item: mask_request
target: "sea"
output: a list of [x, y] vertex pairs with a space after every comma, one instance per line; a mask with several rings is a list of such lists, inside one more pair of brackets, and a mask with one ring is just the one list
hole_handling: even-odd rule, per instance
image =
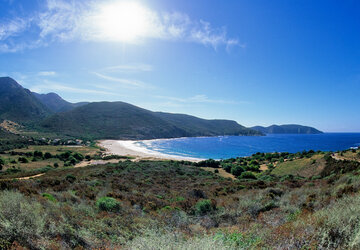
[[223, 159], [249, 156], [258, 152], [288, 152], [293, 153], [300, 152], [304, 150], [325, 151], [337, 151], [360, 147], [360, 133], [324, 133], [322, 134], [268, 134], [265, 136], [229, 136], [207, 137], [195, 137], [168, 139], [162, 139], [138, 141], [131, 142], [134, 149], [136, 148], [141, 151], [183, 157], [187, 157], [205, 159]]

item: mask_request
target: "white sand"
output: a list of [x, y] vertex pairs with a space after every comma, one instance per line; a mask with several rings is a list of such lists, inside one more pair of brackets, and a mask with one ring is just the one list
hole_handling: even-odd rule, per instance
[[139, 160], [145, 159], [148, 160], [181, 160], [197, 162], [203, 159], [195, 158], [178, 156], [165, 154], [149, 150], [145, 148], [139, 146], [135, 144], [137, 141], [114, 140], [103, 140], [98, 142], [100, 146], [106, 149], [108, 154], [124, 156], [130, 156], [134, 157]]

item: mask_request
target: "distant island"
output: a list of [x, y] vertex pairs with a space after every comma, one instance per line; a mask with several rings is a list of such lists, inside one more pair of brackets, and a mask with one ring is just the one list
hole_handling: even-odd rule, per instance
[[299, 125], [295, 124], [288, 124], [286, 125], [272, 125], [268, 127], [256, 126], [250, 128], [265, 134], [319, 134], [324, 133], [312, 127]]

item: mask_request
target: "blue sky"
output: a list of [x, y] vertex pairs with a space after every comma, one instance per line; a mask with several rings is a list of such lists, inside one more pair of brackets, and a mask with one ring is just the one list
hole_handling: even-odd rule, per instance
[[55, 92], [70, 102], [87, 101], [125, 101], [151, 110], [191, 114], [204, 118], [218, 118], [233, 119], [246, 126], [296, 123], [313, 126], [324, 131], [335, 132], [351, 132], [360, 131], [360, 117], [358, 109], [360, 90], [360, 1], [269, 0], [196, 0], [141, 0], [137, 1], [113, 0], [92, 1], [50, 0], [0, 0], [0, 75], [13, 77], [25, 87], [40, 93]]

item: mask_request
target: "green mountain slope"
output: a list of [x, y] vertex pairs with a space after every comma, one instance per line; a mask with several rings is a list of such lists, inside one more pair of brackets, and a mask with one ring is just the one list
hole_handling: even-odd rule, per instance
[[35, 98], [29, 90], [25, 89], [14, 80], [8, 77], [0, 77], [0, 121], [5, 119], [21, 123], [25, 123], [27, 122], [39, 120], [45, 117], [51, 113], [49, 109], [42, 104], [37, 98]]
[[287, 125], [273, 125], [268, 127], [256, 126], [251, 128], [251, 129], [256, 130], [265, 134], [315, 134], [324, 133], [312, 127], [305, 126], [293, 124], [289, 124]]
[[243, 127], [233, 121], [211, 120], [206, 120], [190, 116], [152, 112], [123, 102], [101, 102], [97, 103], [92, 103], [69, 111], [56, 114], [44, 120], [41, 124], [42, 129], [51, 132], [59, 133], [72, 136], [76, 136], [95, 139], [144, 139], [167, 138], [195, 136], [233, 135], [254, 134], [260, 134], [260, 133]]
[[63, 99], [58, 95], [56, 93], [40, 94], [33, 92], [31, 93], [41, 102], [52, 111], [55, 112], [67, 111], [72, 109], [73, 107], [73, 105]]
[[154, 114], [163, 119], [181, 129], [187, 132], [190, 136], [205, 136], [228, 135], [261, 135], [261, 133], [257, 131], [250, 129], [240, 125], [236, 122], [231, 120], [208, 120], [188, 115], [180, 114], [176, 114], [157, 112]]
[[87, 102], [75, 103], [71, 103], [66, 101], [57, 94], [56, 93], [40, 94], [33, 92], [31, 93], [49, 109], [54, 112], [63, 112], [68, 111], [76, 107], [79, 107], [88, 104]]

